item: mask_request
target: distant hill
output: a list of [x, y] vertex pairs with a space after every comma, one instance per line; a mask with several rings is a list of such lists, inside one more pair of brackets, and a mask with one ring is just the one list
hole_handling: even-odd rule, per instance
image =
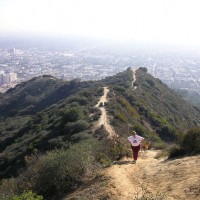
[[59, 79], [46, 75], [42, 75], [44, 76], [32, 78], [30, 81], [24, 82], [9, 90], [0, 98], [0, 116], [4, 117], [8, 117], [21, 115], [34, 114], [38, 112], [47, 108], [57, 102], [67, 98], [69, 96], [86, 87], [87, 89], [93, 82], [82, 83], [78, 80], [74, 80], [69, 82], [65, 82]]
[[50, 76], [41, 76], [20, 84], [0, 96], [0, 177], [5, 177], [16, 176], [17, 171], [24, 165], [24, 156], [29, 155], [36, 151], [43, 153], [49, 150], [62, 148], [66, 148], [85, 139], [95, 136], [92, 130], [92, 126], [100, 116], [99, 109], [94, 107], [102, 94], [104, 85], [108, 86], [110, 90], [109, 94], [109, 100], [105, 105], [110, 117], [110, 121], [117, 134], [121, 137], [127, 137], [131, 130], [136, 130], [140, 134], [151, 139], [155, 143], [162, 141], [172, 142], [177, 140], [179, 136], [186, 130], [200, 124], [200, 111], [186, 102], [178, 95], [159, 80], [148, 74], [146, 68], [141, 68], [136, 71], [136, 80], [134, 84], [137, 88], [132, 87], [133, 73], [130, 68], [125, 71], [118, 74], [99, 81], [80, 82], [80, 80], [76, 80], [65, 82]]
[[180, 89], [175, 88], [177, 89], [175, 89], [176, 93], [180, 94], [185, 100], [194, 105], [198, 107], [199, 109], [200, 107], [200, 94], [196, 91], [192, 90]]

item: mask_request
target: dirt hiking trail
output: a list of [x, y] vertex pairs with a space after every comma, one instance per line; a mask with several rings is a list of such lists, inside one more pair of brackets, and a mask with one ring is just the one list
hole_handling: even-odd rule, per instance
[[[101, 171], [100, 175], [101, 179], [97, 178], [93, 178], [92, 181], [87, 182], [80, 188], [63, 200], [139, 200], [200, 200], [200, 156], [185, 157], [185, 158], [173, 160], [157, 159], [155, 157], [160, 151], [149, 150], [145, 152], [140, 152], [139, 158], [136, 164], [133, 163], [131, 158], [125, 158], [119, 161], [114, 162], [111, 166]], [[137, 199], [136, 196], [141, 197], [143, 191], [147, 192], [144, 199]]]
[[134, 86], [134, 82], [136, 81], [136, 69], [132, 68], [131, 71], [132, 69], [133, 76], [133, 80], [131, 84], [131, 86], [133, 89], [132, 90], [138, 89], [137, 88], [137, 86]]
[[[109, 134], [109, 136], [107, 137], [111, 138], [118, 137], [118, 136], [115, 132], [112, 126], [110, 125], [109, 120], [109, 115], [108, 117], [107, 112], [104, 105], [106, 101], [107, 103], [108, 101], [108, 99], [107, 94], [109, 93], [109, 89], [107, 86], [103, 87], [103, 94], [100, 98], [98, 102], [95, 106], [95, 107], [100, 109], [101, 113], [101, 115], [99, 119], [95, 124], [94, 127], [94, 131], [102, 125], [104, 125], [105, 128]], [[133, 85], [136, 80], [136, 69], [131, 68], [132, 72], [133, 79], [131, 85], [131, 86], [133, 89], [133, 90], [137, 89], [137, 87]], [[100, 108], [100, 104], [102, 103], [102, 105]]]
[[109, 177], [110, 181], [110, 187], [107, 192], [110, 194], [110, 199], [123, 200], [133, 199], [137, 194], [141, 194], [142, 187], [144, 187], [149, 196], [154, 197], [160, 193], [164, 196], [163, 199], [168, 200], [182, 199], [187, 200], [200, 200], [200, 156], [186, 157], [182, 159], [178, 159], [169, 161], [162, 159], [156, 159], [155, 156], [160, 152], [156, 151], [149, 150], [145, 152], [140, 152], [140, 157], [136, 164], [132, 164], [132, 159], [123, 159], [122, 161], [116, 162], [109, 168], [106, 170], [105, 174]]
[[[104, 105], [105, 102], [108, 102], [107, 93], [108, 95], [109, 89], [108, 87], [103, 87], [103, 92], [104, 92], [102, 96], [100, 98], [98, 102], [95, 106], [95, 107], [100, 109], [101, 111], [101, 115], [99, 119], [95, 125], [95, 129], [99, 128], [102, 125], [104, 125], [105, 128], [109, 134], [109, 138], [117, 137], [116, 136], [116, 134], [113, 128], [110, 124], [109, 122], [109, 118], [107, 114], [107, 112]], [[104, 106], [100, 107], [100, 103], [104, 104], [102, 105]]]

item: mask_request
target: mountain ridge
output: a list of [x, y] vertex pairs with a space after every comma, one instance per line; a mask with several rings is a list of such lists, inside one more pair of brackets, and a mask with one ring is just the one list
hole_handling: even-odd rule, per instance
[[[135, 71], [136, 78], [133, 83], [133, 72], [129, 67], [127, 70], [118, 74], [99, 81], [83, 82], [76, 80], [65, 82], [46, 76], [35, 78], [12, 89], [0, 97], [0, 110], [2, 111], [6, 103], [6, 114], [1, 112], [0, 133], [0, 178], [6, 178], [19, 175], [20, 171], [26, 164], [24, 158], [38, 152], [41, 154], [57, 149], [69, 149], [73, 146], [87, 140], [104, 141], [109, 134], [103, 125], [96, 130], [92, 128], [102, 114], [98, 107], [95, 107], [104, 93], [103, 87], [107, 86], [110, 89], [107, 95], [108, 101], [98, 106], [103, 106], [108, 114], [110, 124], [119, 137], [121, 141], [125, 141], [131, 130], [135, 130], [144, 137], [148, 138], [152, 141], [152, 145], [156, 148], [166, 142], [177, 142], [186, 130], [200, 125], [199, 113], [200, 111], [183, 100], [164, 84], [160, 80], [153, 77], [147, 72], [146, 68], [140, 68]], [[13, 106], [13, 101], [21, 102], [20, 101], [26, 91], [33, 97], [33, 102], [29, 101], [27, 105], [25, 102], [27, 99], [23, 97], [22, 105], [17, 104]], [[31, 88], [41, 89], [40, 88], [48, 87], [43, 93], [38, 93], [34, 91], [34, 97]], [[32, 106], [39, 108], [31, 112]], [[39, 101], [34, 101], [34, 98], [39, 98]], [[43, 84], [50, 81], [49, 85]], [[16, 112], [10, 112], [14, 108]], [[108, 144], [113, 142], [106, 140]], [[30, 94], [26, 89], [29, 88]], [[52, 84], [54, 88], [49, 87]], [[119, 159], [119, 156], [114, 159]]]

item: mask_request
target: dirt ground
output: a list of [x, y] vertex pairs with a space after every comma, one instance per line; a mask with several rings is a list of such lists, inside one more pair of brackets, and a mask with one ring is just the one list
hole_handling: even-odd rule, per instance
[[134, 200], [137, 196], [141, 197], [143, 195], [145, 196], [144, 200], [189, 200], [200, 200], [200, 156], [185, 157], [185, 158], [173, 160], [157, 159], [155, 157], [160, 151], [149, 150], [145, 152], [140, 152], [140, 156], [136, 164], [133, 163], [131, 158], [125, 158], [122, 160], [115, 162], [108, 168], [104, 169], [101, 173], [102, 178], [94, 179], [90, 182], [88, 182], [82, 187], [64, 199], [65, 200], [130, 200]]
[[162, 193], [163, 199], [170, 200], [178, 199], [191, 200], [200, 200], [200, 156], [186, 157], [182, 159], [171, 160], [159, 159], [154, 159], [158, 151], [149, 150], [146, 152], [141, 152], [138, 160], [136, 164], [133, 164], [131, 159], [125, 159], [121, 161], [115, 163], [109, 168], [105, 172], [106, 176], [110, 177], [110, 182], [113, 188], [109, 188], [109, 193], [113, 195], [111, 195], [111, 199], [122, 200], [133, 199], [137, 194], [141, 195], [142, 194], [141, 190], [146, 191], [150, 196], [154, 197]]
[[103, 87], [104, 91], [104, 93], [99, 100], [99, 102], [94, 106], [100, 109], [101, 111], [101, 115], [99, 119], [95, 125], [94, 124], [94, 129], [96, 129], [100, 127], [102, 125], [104, 125], [105, 129], [108, 131], [110, 139], [111, 138], [116, 136], [116, 134], [113, 128], [110, 124], [109, 122], [109, 118], [107, 114], [107, 112], [105, 108], [105, 106], [99, 107], [100, 103], [103, 103], [103, 106], [105, 102], [108, 102], [107, 93], [108, 95], [109, 89], [108, 87]]

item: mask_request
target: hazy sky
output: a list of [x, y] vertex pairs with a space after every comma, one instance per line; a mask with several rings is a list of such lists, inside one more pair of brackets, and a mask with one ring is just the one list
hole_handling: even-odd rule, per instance
[[89, 36], [104, 38], [110, 38], [123, 40], [128, 39], [142, 41], [174, 43], [191, 44], [200, 44], [200, 0], [0, 0], [0, 32], [14, 32], [18, 31], [46, 33], [69, 35]]

